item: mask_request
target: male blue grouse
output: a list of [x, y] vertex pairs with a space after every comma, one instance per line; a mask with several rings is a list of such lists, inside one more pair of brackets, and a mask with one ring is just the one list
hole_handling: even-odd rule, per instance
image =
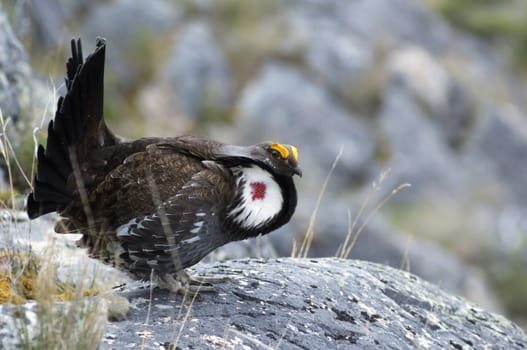
[[55, 118], [49, 123], [46, 149], [40, 144], [37, 154], [37, 168], [33, 191], [28, 197], [27, 210], [31, 219], [56, 210], [62, 218], [55, 227], [57, 233], [82, 233], [81, 246], [88, 248], [90, 255], [120, 268], [137, 278], [148, 279], [153, 271], [161, 287], [174, 291], [185, 290], [193, 281], [183, 270], [195, 264], [216, 248], [230, 242], [268, 233], [287, 223], [295, 211], [298, 198], [292, 176], [302, 174], [298, 166], [298, 153], [294, 146], [268, 142], [245, 147], [226, 144], [203, 138], [188, 136], [165, 138], [152, 137], [129, 141], [113, 134], [107, 127], [103, 118], [103, 80], [106, 42], [98, 38], [95, 51], [84, 60], [80, 40], [71, 42], [72, 57], [67, 62], [66, 94], [59, 99]]

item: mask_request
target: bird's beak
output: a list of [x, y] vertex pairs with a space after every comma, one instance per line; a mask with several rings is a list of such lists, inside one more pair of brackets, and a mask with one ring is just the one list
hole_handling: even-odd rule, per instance
[[300, 177], [302, 177], [302, 170], [297, 166], [298, 167], [293, 168], [293, 174], [295, 174], [299, 176]]

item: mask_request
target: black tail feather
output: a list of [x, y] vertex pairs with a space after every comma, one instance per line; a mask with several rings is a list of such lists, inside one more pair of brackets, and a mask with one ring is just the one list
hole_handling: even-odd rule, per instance
[[34, 192], [29, 195], [27, 205], [28, 214], [31, 219], [50, 212], [63, 210], [72, 200], [75, 195], [76, 189], [68, 185], [68, 179], [71, 175], [73, 167], [70, 156], [74, 152], [76, 160], [81, 163], [94, 148], [99, 146], [99, 140], [103, 140], [102, 144], [110, 144], [115, 142], [115, 137], [105, 126], [103, 118], [103, 86], [105, 51], [105, 43], [104, 39], [98, 39], [94, 53], [83, 60], [81, 40], [71, 40], [71, 55], [67, 63], [67, 76], [65, 80], [67, 91], [65, 96], [59, 98], [55, 119], [49, 122], [46, 148], [39, 146], [37, 153], [37, 171], [34, 183]]
[[70, 193], [64, 193], [64, 191], [57, 188], [48, 183], [42, 182], [38, 180], [35, 180], [35, 187], [38, 187], [38, 192], [37, 190], [33, 192], [33, 198], [37, 201], [48, 201], [56, 203], [60, 208], [62, 203], [67, 203], [71, 198]]
[[[40, 145], [38, 149], [37, 156], [39, 160], [37, 164], [37, 174], [36, 179], [41, 183], [45, 183], [55, 188], [60, 192], [66, 195], [70, 193], [64, 188], [63, 188], [69, 174], [64, 172], [65, 169], [57, 166], [54, 161], [54, 154], [51, 155], [51, 157], [46, 157], [44, 148]], [[35, 188], [35, 196], [40, 197], [38, 193], [39, 188]]]
[[34, 219], [44, 214], [60, 210], [60, 205], [54, 202], [42, 201], [35, 201], [33, 193], [29, 195], [27, 203], [27, 209], [28, 215], [30, 219]]
[[[66, 178], [72, 171], [71, 163], [70, 163], [68, 155], [62, 152], [62, 147], [59, 140], [61, 139], [54, 130], [54, 126], [53, 121], [50, 121], [48, 129], [48, 137], [45, 152], [45, 157], [51, 160], [56, 168], [61, 171], [62, 178]], [[37, 160], [41, 157], [37, 155]]]

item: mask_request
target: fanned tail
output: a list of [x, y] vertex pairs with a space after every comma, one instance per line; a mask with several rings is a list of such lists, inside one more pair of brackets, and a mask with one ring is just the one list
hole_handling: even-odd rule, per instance
[[71, 41], [71, 56], [67, 63], [67, 76], [65, 80], [67, 91], [65, 96], [59, 98], [57, 109], [54, 119], [49, 123], [46, 147], [39, 145], [37, 153], [37, 170], [35, 178], [33, 192], [28, 196], [27, 207], [28, 216], [32, 219], [50, 212], [63, 210], [72, 200], [76, 194], [76, 190], [69, 179], [73, 172], [72, 159], [80, 164], [94, 148], [101, 147], [116, 143], [116, 138], [105, 125], [103, 117], [103, 86], [105, 55], [105, 40], [97, 38], [96, 50], [83, 61], [81, 39]]

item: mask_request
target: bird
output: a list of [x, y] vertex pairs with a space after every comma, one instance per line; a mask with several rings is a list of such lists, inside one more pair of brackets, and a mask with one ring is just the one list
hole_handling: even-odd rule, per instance
[[116, 267], [136, 279], [145, 280], [153, 277], [161, 288], [174, 292], [187, 291], [204, 281], [189, 275], [185, 269], [196, 264], [215, 249], [227, 243], [267, 234], [289, 222], [297, 207], [297, 193], [293, 177], [303, 175], [299, 166], [297, 148], [291, 145], [267, 141], [248, 146], [233, 145], [198, 136], [151, 137], [129, 140], [115, 134], [106, 125], [103, 114], [104, 78], [106, 39], [97, 38], [94, 51], [83, 59], [81, 38], [71, 40], [71, 56], [66, 63], [65, 94], [59, 98], [55, 115], [48, 125], [46, 147], [40, 144], [36, 151], [36, 169], [32, 191], [27, 198], [27, 212], [30, 220], [51, 212], [59, 213], [59, 219], [54, 228], [58, 234], [82, 233], [78, 246], [86, 248], [90, 256]]

